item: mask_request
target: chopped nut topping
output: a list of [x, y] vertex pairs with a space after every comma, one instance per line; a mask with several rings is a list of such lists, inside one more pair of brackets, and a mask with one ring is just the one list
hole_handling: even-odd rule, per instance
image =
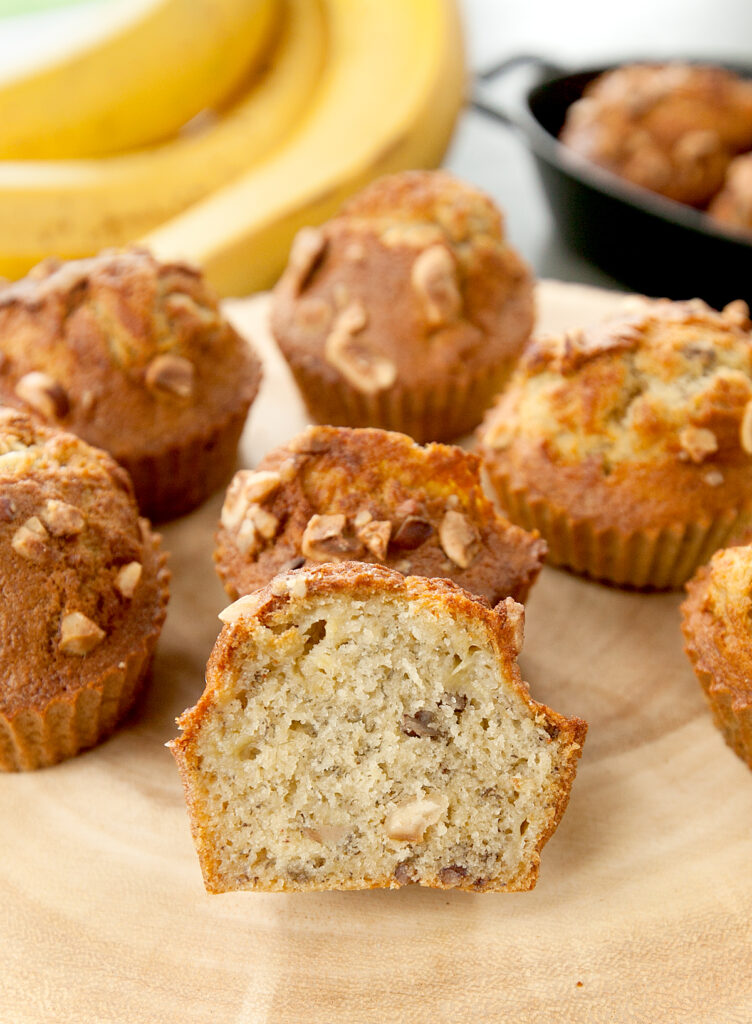
[[42, 561], [49, 551], [47, 543], [49, 535], [39, 518], [33, 516], [17, 529], [11, 541], [11, 545], [16, 552], [23, 557], [35, 561]]
[[524, 631], [525, 611], [524, 606], [519, 603], [510, 597], [506, 597], [497, 608], [498, 612], [503, 605], [506, 622], [511, 632], [511, 640], [516, 654], [520, 653], [522, 649], [524, 641]]
[[358, 526], [357, 516], [355, 521], [356, 535], [370, 553], [381, 562], [386, 558], [392, 527], [391, 522], [387, 520], [379, 521], [372, 520]]
[[0, 522], [10, 522], [15, 518], [16, 508], [15, 501], [4, 495], [0, 497]]
[[392, 810], [387, 816], [385, 822], [386, 831], [389, 838], [399, 841], [416, 842], [422, 841], [427, 828], [439, 821], [446, 807], [446, 802], [432, 797], [418, 798]]
[[[240, 524], [247, 514], [251, 504], [263, 501], [275, 491], [281, 485], [281, 478], [278, 473], [271, 471], [261, 471], [253, 472], [241, 470], [235, 476], [228, 491], [222, 508], [221, 519], [222, 525], [227, 529], [231, 530]], [[271, 536], [276, 532], [276, 527]]]
[[264, 593], [259, 591], [240, 598], [225, 608], [218, 614], [218, 618], [225, 624], [231, 624], [247, 616], [253, 615], [259, 609], [266, 599]]
[[347, 826], [333, 825], [321, 825], [314, 827], [307, 827], [302, 829], [303, 834], [309, 838], [321, 844], [335, 844], [341, 841], [348, 834], [350, 830]]
[[403, 714], [402, 719], [402, 730], [407, 736], [424, 738], [425, 737], [433, 738], [439, 735], [439, 731], [436, 721], [436, 717], [434, 713], [426, 709], [422, 709], [417, 711], [414, 715]]
[[323, 255], [326, 245], [326, 240], [322, 231], [314, 227], [304, 227], [296, 234], [291, 247], [286, 275], [292, 280], [295, 293], [299, 294], [303, 289], [316, 265]]
[[142, 564], [136, 561], [133, 561], [121, 567], [118, 571], [115, 580], [115, 587], [125, 599], [131, 599], [134, 594], [142, 575]]
[[259, 536], [253, 521], [249, 518], [245, 518], [241, 523], [239, 528], [235, 534], [234, 542], [238, 550], [241, 554], [250, 554], [252, 557], [261, 547]]
[[152, 359], [147, 368], [145, 376], [147, 387], [159, 395], [166, 395], [183, 400], [190, 399], [194, 393], [195, 381], [195, 366], [187, 359], [170, 353], [159, 355]]
[[432, 245], [421, 253], [414, 262], [411, 273], [412, 286], [421, 298], [429, 325], [436, 327], [454, 321], [461, 311], [462, 300], [457, 279], [456, 268], [449, 250], [444, 245]]
[[252, 504], [248, 507], [247, 516], [253, 524], [256, 530], [263, 538], [268, 540], [274, 537], [277, 531], [279, 524], [278, 518], [258, 504]]
[[72, 612], [63, 616], [61, 623], [60, 648], [63, 653], [81, 656], [86, 655], [103, 640], [106, 634], [100, 627], [85, 615], [79, 612]]
[[329, 561], [344, 561], [357, 556], [363, 551], [358, 541], [345, 537], [347, 522], [344, 514], [321, 515], [315, 514], [310, 519], [304, 531], [301, 543], [301, 549], [305, 557], [318, 562]]
[[718, 448], [717, 439], [711, 430], [688, 425], [679, 432], [679, 441], [683, 453], [695, 463], [700, 463], [709, 455], [713, 454]]
[[391, 540], [391, 546], [398, 550], [413, 550], [425, 543], [435, 530], [430, 523], [416, 516], [408, 515], [399, 526]]
[[740, 440], [741, 446], [745, 452], [752, 455], [752, 399], [745, 405], [740, 428]]
[[85, 523], [85, 518], [79, 509], [72, 505], [62, 501], [52, 499], [47, 501], [40, 515], [52, 536], [70, 536], [78, 534], [83, 530]]
[[325, 347], [325, 357], [355, 389], [367, 394], [375, 393], [389, 387], [394, 383], [397, 373], [395, 364], [391, 360], [368, 348], [356, 340], [356, 336], [367, 325], [367, 314], [361, 303], [353, 302], [340, 312], [326, 340]]
[[450, 509], [446, 512], [439, 529], [439, 538], [442, 548], [450, 559], [458, 566], [463, 569], [469, 567], [477, 555], [479, 546], [479, 536], [477, 530], [465, 514]]
[[747, 329], [750, 327], [750, 312], [748, 304], [744, 300], [738, 299], [727, 304], [722, 311], [723, 316], [734, 325]]
[[63, 418], [67, 415], [70, 405], [67, 393], [57, 381], [48, 374], [43, 372], [33, 371], [21, 377], [15, 387], [16, 395], [48, 420]]

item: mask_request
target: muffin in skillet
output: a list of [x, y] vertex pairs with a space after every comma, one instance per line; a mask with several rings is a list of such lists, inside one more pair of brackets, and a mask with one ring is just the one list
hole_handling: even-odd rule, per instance
[[489, 197], [444, 172], [412, 171], [380, 179], [348, 202], [337, 217], [318, 228], [304, 228], [295, 239], [287, 267], [274, 291], [271, 326], [314, 420], [335, 425], [376, 426], [406, 433], [421, 441], [451, 439], [471, 430], [509, 375], [531, 330], [534, 316], [532, 280], [529, 271], [505, 239], [501, 214]]
[[2, 638], [2, 672], [0, 676], [0, 771], [35, 769], [56, 763], [98, 743], [114, 729], [133, 704], [147, 676], [151, 657], [164, 620], [168, 594], [168, 576], [158, 537], [139, 516], [128, 474], [107, 454], [66, 433], [42, 427], [20, 412], [3, 407], [0, 412], [0, 580], [5, 598], [0, 604], [0, 634]]
[[513, 381], [486, 418], [478, 434], [478, 447], [501, 505], [512, 520], [528, 529], [537, 528], [549, 544], [549, 560], [597, 578], [629, 586], [666, 588], [679, 586], [730, 537], [744, 530], [752, 519], [752, 342], [747, 306], [736, 301], [719, 314], [698, 300], [686, 302], [635, 302], [633, 311], [599, 325], [532, 343]]
[[104, 253], [95, 258], [68, 262], [45, 261], [19, 282], [0, 288], [0, 401], [26, 410], [50, 425], [59, 426], [110, 452], [130, 472], [141, 510], [152, 519], [166, 519], [189, 511], [217, 489], [233, 471], [240, 432], [260, 382], [260, 364], [248, 345], [223, 317], [215, 297], [197, 270], [181, 264], [160, 264], [144, 250]]
[[259, 589], [282, 569], [331, 561], [361, 560], [384, 564], [413, 575], [448, 578], [494, 604], [508, 596], [523, 602], [542, 565], [546, 548], [540, 537], [512, 524], [499, 515], [482, 491], [479, 459], [457, 447], [435, 444], [422, 447], [405, 435], [374, 429], [313, 427], [266, 455], [255, 471], [239, 470], [226, 494], [214, 555], [218, 572], [231, 598]]

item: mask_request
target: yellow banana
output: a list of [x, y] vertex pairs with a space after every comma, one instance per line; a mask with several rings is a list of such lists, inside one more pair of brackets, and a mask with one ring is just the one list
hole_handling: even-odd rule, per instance
[[97, 160], [0, 162], [0, 275], [18, 277], [47, 254], [73, 258], [92, 254], [105, 247], [122, 245], [142, 235], [250, 167], [285, 139], [311, 99], [321, 75], [326, 47], [325, 26], [321, 0], [286, 0], [278, 43], [265, 74], [231, 110], [202, 132], [186, 135], [160, 147]]
[[0, 158], [93, 156], [122, 151], [167, 138], [200, 111], [224, 102], [243, 82], [268, 45], [274, 30], [279, 0], [120, 0], [108, 31], [79, 50], [47, 66], [0, 81]]
[[284, 145], [238, 180], [197, 204], [142, 240], [162, 259], [185, 258], [202, 265], [211, 282], [223, 295], [242, 294], [269, 286], [282, 268], [294, 233], [304, 224], [318, 222], [332, 215], [346, 197], [377, 175], [402, 169], [438, 164], [446, 147], [462, 100], [464, 79], [463, 54], [456, 0], [324, 0], [329, 22], [330, 56], [326, 72], [310, 111]]

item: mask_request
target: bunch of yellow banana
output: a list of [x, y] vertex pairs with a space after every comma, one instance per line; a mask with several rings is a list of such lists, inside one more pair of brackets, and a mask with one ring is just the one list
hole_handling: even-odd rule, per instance
[[284, 264], [292, 235], [300, 226], [330, 217], [345, 197], [382, 172], [438, 164], [448, 143], [462, 99], [464, 82], [462, 42], [455, 0], [180, 0], [126, 0], [129, 17], [85, 50], [19, 81], [0, 82], [0, 275], [17, 278], [44, 256], [76, 257], [141, 239], [163, 259], [186, 258], [200, 265], [222, 294], [240, 294], [270, 285]]

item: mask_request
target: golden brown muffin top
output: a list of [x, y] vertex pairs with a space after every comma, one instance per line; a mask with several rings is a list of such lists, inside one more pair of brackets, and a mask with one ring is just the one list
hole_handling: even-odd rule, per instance
[[271, 329], [290, 361], [313, 361], [326, 381], [334, 386], [343, 380], [363, 393], [374, 394], [401, 385], [423, 383], [455, 374], [459, 381], [472, 370], [515, 357], [530, 332], [533, 320], [532, 281], [528, 270], [504, 238], [501, 214], [488, 197], [444, 172], [412, 171], [378, 180], [345, 205], [340, 215], [319, 228], [303, 228], [293, 243], [288, 265], [274, 292]]
[[720, 224], [748, 231], [752, 230], [752, 154], [744, 154], [733, 159], [729, 165], [723, 187], [713, 199], [708, 209], [709, 215]]
[[752, 84], [721, 68], [673, 63], [662, 65], [629, 65], [604, 73], [588, 85], [581, 99], [570, 106], [560, 140], [583, 156], [634, 183], [674, 199], [694, 205], [703, 205], [720, 186], [731, 155], [752, 145]]
[[156, 453], [205, 429], [253, 398], [258, 386], [261, 367], [247, 344], [223, 317], [216, 297], [197, 270], [182, 264], [159, 264], [147, 251], [105, 252], [95, 258], [65, 262], [45, 260], [20, 281], [0, 288], [0, 400], [34, 414], [48, 424], [60, 426], [124, 459], [132, 453]]
[[95, 680], [144, 643], [164, 619], [167, 578], [158, 549], [159, 538], [151, 532], [147, 521], [139, 518], [129, 478], [110, 456], [93, 448], [72, 435], [44, 428], [15, 410], [1, 408], [0, 415], [0, 575], [4, 599], [0, 604], [0, 633], [4, 639], [0, 709], [5, 716], [30, 708], [43, 708], [51, 697], [65, 694]]
[[497, 513], [482, 491], [478, 458], [456, 447], [436, 444], [422, 447], [403, 435], [375, 429], [312, 427], [267, 455], [254, 472], [244, 470], [237, 473], [227, 493], [217, 537], [216, 566], [228, 593], [233, 597], [259, 589], [281, 570], [324, 562], [363, 561], [388, 565], [402, 572], [431, 577], [447, 577], [494, 604], [508, 595], [523, 600], [540, 570], [547, 547], [539, 537], [507, 522]]

